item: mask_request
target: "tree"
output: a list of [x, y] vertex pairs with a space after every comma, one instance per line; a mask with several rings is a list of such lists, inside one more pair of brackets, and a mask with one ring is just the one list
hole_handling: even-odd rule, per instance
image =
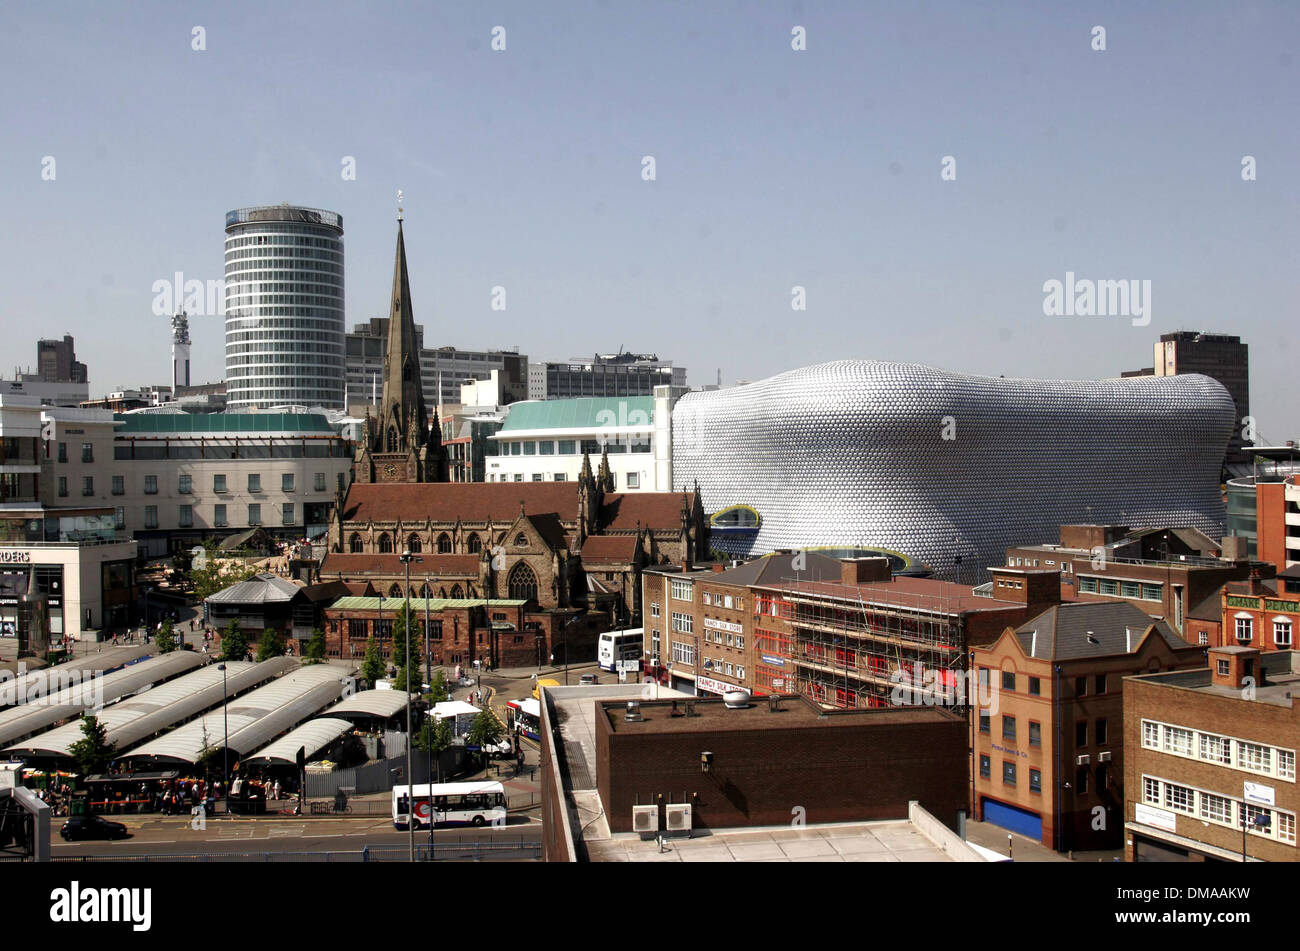
[[475, 718], [466, 737], [468, 745], [480, 747], [480, 755], [486, 763], [487, 755], [485, 747], [499, 743], [504, 732], [502, 726], [490, 709], [485, 708]]
[[223, 632], [221, 642], [223, 652], [220, 659], [224, 661], [242, 661], [250, 653], [247, 639], [240, 627], [237, 619], [232, 619], [227, 627]]
[[414, 746], [420, 750], [437, 754], [450, 747], [453, 740], [450, 719], [428, 716], [413, 739]]
[[434, 672], [432, 681], [430, 685], [430, 702], [435, 704], [445, 702], [450, 699], [450, 695], [446, 685], [446, 678], [443, 670], [440, 668]]
[[176, 650], [178, 645], [175, 638], [173, 624], [172, 620], [167, 619], [162, 622], [162, 625], [155, 638], [158, 651], [161, 655], [172, 652]]
[[385, 667], [379, 646], [373, 634], [367, 642], [362, 668], [362, 678], [373, 686], [384, 676]]
[[279, 632], [270, 628], [266, 628], [259, 639], [256, 660], [260, 662], [282, 656], [285, 650], [284, 642]]
[[[405, 605], [397, 611], [392, 627], [392, 640], [393, 646], [392, 659], [394, 664], [399, 667], [404, 665], [406, 661], [406, 638], [408, 630], [413, 632], [413, 636], [417, 638], [421, 636], [420, 625], [413, 609], [409, 609]], [[419, 643], [412, 643], [411, 648], [413, 661], [419, 650]]]
[[[192, 566], [189, 572], [189, 581], [193, 587], [196, 598], [201, 602], [211, 595], [233, 585], [249, 579], [258, 573], [257, 567], [238, 560], [224, 562], [220, 560], [221, 554], [215, 543], [210, 540], [204, 543], [202, 556], [192, 560]], [[240, 557], [247, 555], [246, 550], [242, 549], [234, 555]]]
[[224, 760], [218, 756], [222, 748], [214, 746], [211, 742], [205, 720], [202, 720], [202, 742], [201, 751], [195, 762], [196, 767], [200, 769], [205, 777], [209, 777], [224, 767]]
[[71, 744], [67, 750], [76, 763], [79, 776], [84, 777], [103, 772], [116, 753], [115, 745], [107, 742], [107, 729], [100, 724], [96, 717], [88, 714], [82, 717], [81, 727], [83, 738]]
[[311, 637], [308, 641], [304, 651], [302, 664], [307, 665], [323, 662], [326, 656], [326, 648], [324, 631], [319, 628], [315, 628]]

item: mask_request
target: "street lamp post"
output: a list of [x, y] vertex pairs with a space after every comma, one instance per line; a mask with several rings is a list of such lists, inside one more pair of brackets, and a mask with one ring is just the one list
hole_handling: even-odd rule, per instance
[[409, 629], [410, 607], [410, 563], [413, 557], [408, 548], [399, 558], [405, 569], [405, 609], [403, 618], [405, 658], [404, 663], [404, 687], [406, 694], [406, 775], [408, 787], [408, 809], [409, 861], [414, 863], [414, 827], [415, 821], [412, 764], [412, 734], [413, 730], [410, 685], [410, 645], [412, 633]]
[[145, 617], [144, 619], [145, 635], [147, 637], [151, 629], [150, 625], [149, 604], [149, 596], [153, 590], [153, 586], [144, 586]]
[[225, 801], [225, 810], [227, 818], [230, 818], [229, 799], [229, 757], [228, 736], [227, 669], [227, 664], [223, 663], [218, 666], [223, 675], [223, 756], [224, 760], [223, 771], [223, 793]]

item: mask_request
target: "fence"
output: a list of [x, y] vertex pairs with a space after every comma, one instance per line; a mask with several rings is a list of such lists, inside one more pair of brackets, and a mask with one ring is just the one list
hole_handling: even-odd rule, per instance
[[[71, 862], [84, 863], [107, 862], [120, 863], [124, 862], [275, 863], [320, 863], [405, 862], [409, 860], [409, 846], [382, 846], [346, 851], [260, 852], [220, 852], [134, 855], [118, 854], [99, 856], [62, 856], [50, 858], [52, 862]], [[458, 840], [450, 842], [435, 842], [431, 861], [540, 861], [542, 851], [540, 842], [522, 839], [503, 842], [498, 834], [492, 841]], [[416, 862], [430, 861], [430, 848], [427, 842], [415, 845]]]
[[[407, 762], [404, 750], [397, 754], [390, 746], [387, 751], [390, 755], [384, 760], [349, 769], [337, 769], [329, 773], [310, 773], [306, 775], [305, 794], [307, 798], [332, 798], [341, 788], [350, 796], [385, 792], [396, 786], [408, 783], [405, 775]], [[453, 775], [461, 769], [465, 755], [464, 749], [454, 747], [443, 752], [434, 766], [434, 777]], [[412, 749], [411, 769], [416, 784], [426, 782], [430, 773], [429, 753]]]

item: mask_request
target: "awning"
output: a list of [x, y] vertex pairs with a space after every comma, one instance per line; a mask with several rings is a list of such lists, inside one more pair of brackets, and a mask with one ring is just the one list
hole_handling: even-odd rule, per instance
[[245, 757], [244, 763], [252, 765], [296, 765], [297, 750], [303, 748], [306, 760], [310, 760], [313, 756], [354, 728], [348, 720], [326, 717], [320, 717], [304, 724], [251, 756]]

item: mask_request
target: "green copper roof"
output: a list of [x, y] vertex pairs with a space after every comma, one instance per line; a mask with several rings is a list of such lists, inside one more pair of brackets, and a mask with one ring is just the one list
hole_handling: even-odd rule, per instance
[[654, 398], [650, 396], [629, 396], [604, 398], [577, 398], [522, 402], [511, 405], [506, 421], [500, 432], [506, 434], [515, 431], [592, 429], [603, 427], [636, 427], [649, 428], [654, 419]]
[[114, 436], [171, 433], [196, 435], [283, 432], [330, 434], [332, 431], [325, 416], [318, 414], [258, 413], [217, 413], [209, 414], [163, 413], [154, 414], [135, 413], [114, 415], [123, 424], [114, 430]]

